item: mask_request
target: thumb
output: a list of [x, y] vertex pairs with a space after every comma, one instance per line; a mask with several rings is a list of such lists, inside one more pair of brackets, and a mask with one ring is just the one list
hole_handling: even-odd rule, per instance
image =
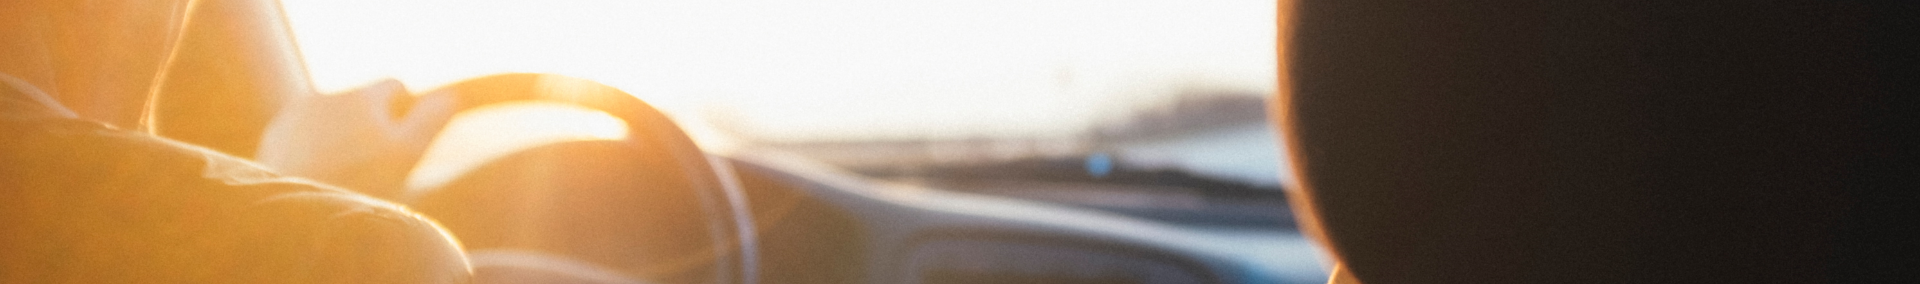
[[442, 90], [423, 95], [418, 99], [397, 125], [402, 136], [409, 141], [416, 141], [424, 144], [429, 141], [443, 129], [457, 111], [459, 98], [456, 92], [449, 90]]
[[407, 92], [405, 86], [399, 81], [392, 79], [384, 79], [348, 92], [350, 97], [341, 99], [343, 103], [350, 103], [341, 107], [351, 107], [380, 123], [388, 123], [392, 115], [390, 112], [394, 105], [394, 99], [406, 96]]

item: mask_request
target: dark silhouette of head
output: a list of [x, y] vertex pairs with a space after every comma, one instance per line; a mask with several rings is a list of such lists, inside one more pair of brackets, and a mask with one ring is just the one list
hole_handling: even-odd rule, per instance
[[1729, 5], [1635, 1], [1303, 1], [1282, 6], [1285, 54], [1284, 90], [1275, 105], [1302, 189], [1292, 195], [1311, 232], [1327, 243], [1354, 276], [1367, 283], [1843, 283], [1910, 270], [1876, 257], [1912, 242], [1891, 235], [1897, 208], [1911, 206], [1885, 197], [1913, 195], [1915, 167], [1899, 153], [1915, 144], [1896, 138], [1907, 111], [1894, 109], [1912, 89], [1910, 50], [1895, 23], [1911, 23], [1911, 4], [1822, 1]]

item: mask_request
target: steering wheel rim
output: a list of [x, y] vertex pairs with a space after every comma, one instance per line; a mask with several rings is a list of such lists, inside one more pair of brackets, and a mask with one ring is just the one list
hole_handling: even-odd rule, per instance
[[[461, 112], [492, 105], [528, 102], [561, 103], [602, 111], [626, 123], [628, 135], [623, 142], [637, 148], [640, 155], [661, 155], [671, 157], [696, 196], [704, 215], [708, 217], [707, 230], [711, 238], [716, 283], [755, 283], [755, 245], [751, 215], [746, 207], [745, 194], [733, 180], [731, 170], [714, 161], [694, 144], [684, 131], [654, 107], [621, 90], [589, 80], [559, 75], [530, 73], [510, 73], [485, 76], [459, 82], [441, 88], [457, 94], [459, 101], [456, 110]], [[410, 191], [400, 199], [409, 205], [440, 190]]]

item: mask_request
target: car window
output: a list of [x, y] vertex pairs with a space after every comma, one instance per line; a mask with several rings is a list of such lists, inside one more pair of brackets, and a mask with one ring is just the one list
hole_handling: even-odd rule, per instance
[[323, 90], [343, 90], [379, 78], [394, 76], [418, 90], [486, 74], [509, 72], [555, 73], [595, 80], [626, 90], [668, 112], [712, 152], [741, 147], [773, 148], [798, 153], [881, 180], [975, 193], [1045, 201], [1125, 214], [1179, 225], [1280, 228], [1292, 222], [1280, 190], [1289, 184], [1264, 101], [1276, 90], [1275, 2], [1260, 0], [1204, 1], [1159, 0], [1113, 1], [461, 1], [286, 0], [284, 4], [316, 85]]

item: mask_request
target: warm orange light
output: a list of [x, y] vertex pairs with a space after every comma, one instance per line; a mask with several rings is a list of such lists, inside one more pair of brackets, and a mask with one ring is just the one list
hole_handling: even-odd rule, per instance
[[627, 138], [628, 124], [604, 112], [562, 103], [528, 102], [480, 107], [457, 115], [438, 136], [409, 177], [407, 187], [410, 191], [438, 187], [487, 162], [522, 150], [561, 142], [591, 140], [619, 140]]

